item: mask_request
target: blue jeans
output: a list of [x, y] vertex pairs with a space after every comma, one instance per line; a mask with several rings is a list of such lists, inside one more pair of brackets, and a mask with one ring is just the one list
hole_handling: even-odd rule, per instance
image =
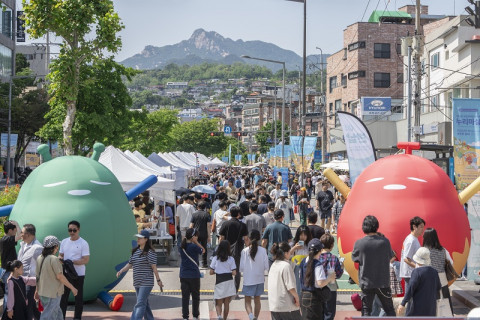
[[40, 320], [63, 320], [63, 314], [60, 305], [61, 296], [59, 296], [55, 298], [50, 298], [42, 296], [40, 296], [40, 299], [42, 304], [44, 308], [43, 312], [41, 313]]
[[4, 272], [1, 278], [1, 279], [5, 286], [4, 295], [4, 300], [3, 305], [6, 306], [7, 306], [7, 304], [8, 288], [7, 281], [8, 279], [11, 273], [12, 272]]
[[131, 316], [131, 320], [140, 320], [144, 319], [149, 320], [154, 320], [153, 314], [151, 309], [149, 305], [148, 298], [151, 291], [154, 287], [135, 287], [137, 299], [136, 305], [135, 305]]

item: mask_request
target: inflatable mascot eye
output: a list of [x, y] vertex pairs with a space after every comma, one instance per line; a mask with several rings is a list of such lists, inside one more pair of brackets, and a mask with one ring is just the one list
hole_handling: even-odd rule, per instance
[[[18, 198], [11, 211], [10, 219], [17, 221], [20, 226], [29, 223], [35, 225], [37, 232], [36, 237], [41, 242], [46, 235], [54, 235], [61, 239], [69, 237], [66, 226], [70, 220], [78, 220], [81, 225], [81, 236], [89, 243], [90, 255], [84, 287], [84, 300], [93, 300], [98, 297], [113, 310], [119, 310], [123, 302], [123, 296], [117, 295], [113, 300], [107, 293], [121, 280], [116, 278], [116, 272], [122, 268], [128, 260], [132, 243], [132, 237], [136, 232], [136, 224], [128, 201], [158, 181], [153, 175], [134, 188], [134, 194], [129, 191], [126, 195], [119, 182], [110, 170], [98, 162], [100, 155], [105, 149], [103, 144], [95, 143], [92, 158], [77, 156], [65, 156], [51, 159], [47, 145], [38, 146], [38, 152], [42, 155], [44, 162], [28, 176], [20, 191]], [[9, 207], [1, 209], [3, 215], [8, 215]]]
[[383, 233], [390, 241], [393, 249], [400, 258], [404, 238], [410, 233], [409, 220], [415, 216], [423, 218], [426, 222], [426, 228], [431, 227], [436, 229], [440, 242], [450, 253], [454, 261], [454, 267], [459, 275], [467, 261], [471, 242], [471, 236], [468, 218], [463, 205], [480, 188], [480, 178], [459, 195], [450, 179], [440, 167], [431, 161], [411, 154], [411, 149], [417, 149], [421, 146], [410, 143], [399, 143], [399, 148], [406, 147], [406, 154], [393, 155], [383, 158], [374, 162], [363, 171], [356, 180], [351, 190], [339, 179], [331, 169], [327, 169], [324, 173], [328, 178], [347, 199], [346, 203], [341, 213], [338, 229], [338, 246], [340, 254], [345, 258], [345, 267], [352, 278], [358, 283], [358, 274], [357, 267], [351, 259], [351, 254], [355, 241], [363, 237], [362, 226], [363, 219], [368, 215], [374, 215], [379, 221], [379, 232]]

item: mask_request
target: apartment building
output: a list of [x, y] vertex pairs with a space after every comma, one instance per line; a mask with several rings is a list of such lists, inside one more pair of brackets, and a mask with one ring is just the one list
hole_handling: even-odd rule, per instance
[[14, 37], [16, 21], [16, 17], [15, 0], [1, 0], [2, 8], [0, 14], [0, 75], [1, 81], [8, 81], [10, 76], [12, 75], [13, 61], [13, 52], [15, 48], [15, 37]]

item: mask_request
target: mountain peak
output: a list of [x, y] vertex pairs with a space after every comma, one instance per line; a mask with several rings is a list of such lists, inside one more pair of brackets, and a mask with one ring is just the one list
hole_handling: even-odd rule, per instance
[[200, 29], [196, 29], [192, 34], [189, 40], [191, 42], [195, 42], [198, 38], [203, 39], [208, 38], [213, 40], [215, 38], [220, 40], [224, 40], [223, 36], [214, 31], [207, 31], [202, 28], [198, 28]]

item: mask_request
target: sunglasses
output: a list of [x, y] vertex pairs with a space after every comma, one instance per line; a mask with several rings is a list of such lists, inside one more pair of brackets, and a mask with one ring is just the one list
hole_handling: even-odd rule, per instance
[[68, 232], [71, 233], [75, 233], [79, 230], [77, 229], [68, 229]]

